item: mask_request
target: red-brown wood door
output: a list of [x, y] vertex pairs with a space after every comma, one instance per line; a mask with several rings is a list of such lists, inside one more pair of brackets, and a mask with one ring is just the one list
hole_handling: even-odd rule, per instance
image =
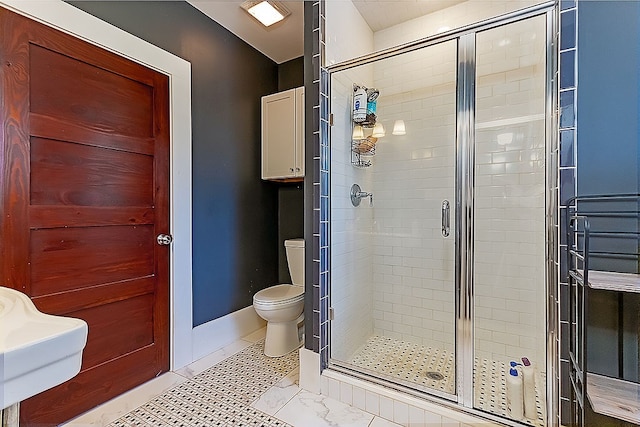
[[169, 331], [168, 326], [168, 247], [156, 244], [156, 235], [169, 232], [168, 209], [169, 140], [168, 77], [68, 35], [0, 8], [0, 75], [1, 80], [0, 169], [0, 285], [26, 292], [42, 312], [81, 318], [88, 322], [89, 331], [80, 374], [63, 384], [23, 402], [21, 412], [22, 425], [54, 425], [71, 418], [168, 370]]

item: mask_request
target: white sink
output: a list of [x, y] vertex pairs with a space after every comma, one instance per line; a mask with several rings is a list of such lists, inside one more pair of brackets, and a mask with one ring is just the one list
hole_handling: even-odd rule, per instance
[[86, 344], [88, 328], [85, 321], [78, 319], [44, 314], [38, 311], [30, 299], [24, 293], [5, 287], [0, 287], [0, 408], [5, 408], [66, 381], [73, 377], [81, 370], [82, 352]]

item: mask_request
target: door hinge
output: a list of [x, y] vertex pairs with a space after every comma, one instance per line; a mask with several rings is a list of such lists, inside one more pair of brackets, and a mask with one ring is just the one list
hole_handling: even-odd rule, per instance
[[330, 113], [329, 116], [329, 125], [332, 126], [333, 126], [334, 122], [334, 118], [333, 113]]
[[329, 321], [334, 320], [334, 311], [333, 307], [330, 307], [329, 310]]

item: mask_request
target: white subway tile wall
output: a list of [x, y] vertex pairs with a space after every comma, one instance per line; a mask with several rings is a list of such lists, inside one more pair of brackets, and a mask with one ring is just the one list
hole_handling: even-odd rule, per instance
[[[374, 198], [373, 283], [373, 313], [375, 334], [408, 342], [453, 351], [455, 337], [454, 226], [449, 237], [445, 239], [441, 233], [441, 205], [446, 198], [455, 206], [456, 71], [456, 45], [453, 41], [374, 63], [374, 86], [380, 90], [378, 102], [378, 117], [386, 129], [386, 136], [378, 140], [375, 162], [372, 168]], [[396, 120], [404, 120], [406, 135], [391, 135]]]
[[[452, 41], [331, 75], [331, 100], [334, 124], [331, 130], [331, 188], [332, 252], [331, 302], [336, 317], [331, 330], [332, 358], [347, 362], [372, 334], [455, 352], [455, 237], [456, 43]], [[477, 46], [475, 206], [475, 303], [475, 357], [503, 362], [526, 356], [543, 372], [546, 368], [545, 231], [545, 17], [478, 33]], [[502, 2], [471, 0], [436, 13], [373, 33], [373, 49], [379, 50], [445, 31], [442, 24], [454, 28], [540, 2], [529, 0]], [[386, 136], [378, 140], [371, 168], [359, 169], [350, 165], [351, 97], [353, 82], [380, 89], [377, 108], [378, 120], [385, 126]], [[355, 406], [392, 420], [410, 420], [413, 414], [354, 386], [346, 399]], [[357, 209], [351, 206], [348, 194], [353, 182], [374, 195], [372, 209], [365, 199]], [[350, 27], [350, 39], [359, 40], [359, 54], [368, 53], [370, 33], [355, 25]], [[441, 206], [444, 199], [451, 203], [451, 235], [446, 239], [441, 234]], [[358, 56], [339, 50], [348, 48], [332, 39], [327, 44], [327, 61]], [[391, 135], [397, 120], [405, 122], [405, 135]], [[339, 13], [340, 4], [349, 2], [329, 2], [332, 13]]]
[[478, 22], [500, 15], [540, 3], [540, 0], [511, 0], [507, 1], [495, 0], [468, 0], [439, 11], [419, 17], [385, 29], [380, 30], [374, 33], [374, 48], [379, 50], [431, 36], [453, 29], [458, 28]]
[[[364, 66], [356, 69], [334, 74], [331, 79], [331, 112], [334, 118], [331, 134], [331, 302], [334, 315], [333, 327], [331, 331], [331, 357], [338, 360], [347, 360], [373, 333], [373, 321], [372, 314], [373, 298], [371, 261], [372, 257], [372, 234], [373, 210], [364, 199], [358, 208], [352, 206], [349, 195], [352, 184], [358, 183], [364, 191], [371, 191], [371, 177], [367, 170], [355, 168], [351, 163], [351, 111], [353, 84], [371, 85], [373, 81], [373, 66]], [[326, 2], [327, 16], [332, 16], [327, 21], [326, 58], [327, 65], [370, 52], [373, 47], [373, 34], [352, 3], [348, 2]]]
[[372, 316], [373, 300], [372, 275], [372, 235], [373, 211], [366, 199], [357, 207], [352, 206], [350, 199], [350, 189], [353, 183], [359, 184], [363, 191], [372, 191], [371, 174], [367, 170], [357, 168], [351, 165], [351, 96], [353, 84], [357, 83], [366, 85], [371, 82], [372, 66], [365, 66], [353, 71], [340, 73], [333, 76], [331, 84], [331, 102], [334, 124], [331, 129], [331, 238], [332, 245], [331, 256], [331, 304], [334, 315], [333, 325], [340, 325], [332, 329], [331, 338], [331, 356], [339, 360], [345, 360], [366, 342], [367, 338], [373, 334], [373, 320]]
[[475, 297], [475, 348], [477, 357], [505, 362], [526, 356], [544, 372], [545, 368], [546, 321], [545, 316], [545, 121], [545, 63], [544, 16], [479, 33], [477, 37], [477, 75], [476, 128], [475, 251], [474, 275]]
[[327, 16], [330, 16], [326, 23], [326, 29], [325, 42], [326, 46], [325, 63], [327, 66], [357, 57], [372, 52], [374, 48], [373, 33], [368, 25], [351, 1], [325, 1]]
[[[441, 235], [441, 202], [446, 199], [455, 204], [455, 112], [456, 44], [450, 42], [374, 63], [372, 79], [368, 78], [371, 65], [332, 75], [332, 111], [335, 117], [332, 132], [332, 305], [342, 327], [333, 329], [333, 354], [348, 358], [367, 337], [368, 313], [372, 313], [374, 334], [454, 351], [454, 229], [446, 240]], [[503, 27], [478, 34], [478, 56], [476, 178], [476, 349], [480, 357], [502, 361], [526, 356], [542, 365], [544, 358], [544, 205], [545, 196], [544, 141], [544, 36], [535, 30], [545, 27], [537, 21]], [[377, 114], [388, 134], [379, 140], [373, 166], [365, 171], [349, 165], [351, 84], [369, 82], [380, 91]], [[348, 198], [350, 184], [355, 182], [374, 194], [374, 208], [364, 205], [353, 209]], [[390, 30], [374, 33], [377, 48], [383, 40], [394, 45], [403, 40]], [[400, 136], [390, 134], [396, 120], [403, 120], [408, 133]]]

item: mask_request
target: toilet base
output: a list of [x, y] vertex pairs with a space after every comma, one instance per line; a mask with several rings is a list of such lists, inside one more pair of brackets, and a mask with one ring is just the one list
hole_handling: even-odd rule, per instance
[[267, 325], [264, 350], [264, 354], [269, 357], [279, 357], [285, 355], [294, 350], [300, 347], [303, 343], [299, 338], [298, 327], [299, 322], [295, 320], [294, 321], [284, 322], [268, 322]]

